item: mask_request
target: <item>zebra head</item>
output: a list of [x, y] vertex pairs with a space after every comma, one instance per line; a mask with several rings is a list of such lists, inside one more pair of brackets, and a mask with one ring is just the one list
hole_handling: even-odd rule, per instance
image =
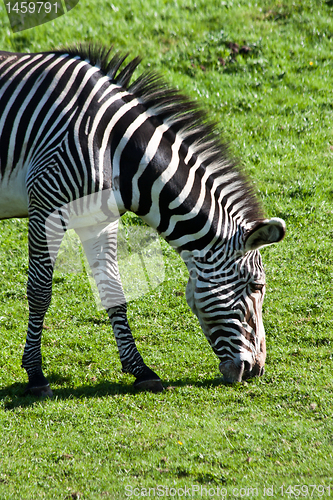
[[189, 252], [183, 256], [188, 268], [190, 275], [186, 291], [187, 302], [198, 318], [201, 326], [213, 350], [220, 360], [219, 368], [227, 383], [238, 382], [254, 376], [261, 376], [264, 372], [264, 368], [266, 355], [265, 334], [262, 317], [262, 307], [265, 291], [265, 275], [259, 250], [262, 247], [282, 240], [285, 233], [285, 224], [283, 220], [276, 218], [252, 223], [250, 229], [238, 228], [236, 234], [225, 243], [220, 243], [203, 257], [199, 253]]

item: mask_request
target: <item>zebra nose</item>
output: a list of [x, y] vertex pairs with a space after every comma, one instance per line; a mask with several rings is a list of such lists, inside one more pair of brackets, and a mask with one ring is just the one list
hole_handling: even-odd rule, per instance
[[230, 383], [241, 382], [242, 380], [244, 369], [244, 363], [239, 364], [241, 365], [236, 364], [233, 360], [229, 360], [227, 361], [221, 362], [219, 365], [219, 369], [220, 371], [223, 375], [223, 379], [225, 383]]
[[260, 377], [264, 375], [265, 370], [264, 365], [262, 365], [258, 363], [256, 363], [249, 372], [247, 372], [248, 379], [249, 378], [251, 378], [259, 376]]
[[260, 376], [264, 375], [264, 366], [260, 366], [256, 363], [253, 367], [249, 361], [243, 361], [239, 364], [231, 360], [220, 363], [219, 367], [220, 371], [223, 375], [225, 383], [231, 383], [240, 382], [243, 380], [247, 380], [253, 377]]

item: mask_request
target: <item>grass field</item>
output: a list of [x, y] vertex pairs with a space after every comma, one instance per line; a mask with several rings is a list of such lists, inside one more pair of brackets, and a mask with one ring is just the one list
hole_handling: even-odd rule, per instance
[[[136, 498], [154, 496], [181, 498], [328, 498], [333, 495], [333, 435], [332, 412], [333, 241], [332, 100], [333, 1], [310, 0], [221, 1], [185, 0], [114, 0], [110, 2], [82, 0], [70, 13], [48, 24], [12, 35], [3, 5], [0, 5], [0, 48], [6, 50], [35, 52], [75, 41], [97, 41], [143, 57], [142, 69], [153, 69], [202, 104], [242, 160], [268, 216], [284, 217], [288, 227], [285, 241], [262, 252], [269, 284], [263, 309], [268, 352], [265, 377], [233, 386], [222, 385], [217, 362], [185, 300], [186, 269], [178, 257], [163, 241], [166, 281], [151, 293], [129, 305], [129, 318], [138, 346], [146, 362], [159, 373], [167, 390], [160, 394], [134, 393], [131, 377], [121, 373], [119, 359], [106, 314], [97, 310], [85, 273], [55, 275], [53, 301], [46, 318], [43, 342], [44, 367], [55, 394], [54, 400], [41, 401], [21, 396], [27, 378], [20, 366], [28, 315], [26, 288], [28, 258], [26, 221], [10, 220], [1, 222], [0, 241], [0, 500]], [[247, 53], [235, 55], [229, 42], [250, 48]]]

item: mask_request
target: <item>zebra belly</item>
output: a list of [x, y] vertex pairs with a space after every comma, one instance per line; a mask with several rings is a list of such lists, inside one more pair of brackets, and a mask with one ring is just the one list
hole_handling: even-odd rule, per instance
[[23, 169], [18, 175], [14, 175], [9, 178], [5, 178], [0, 181], [0, 219], [14, 218], [17, 217], [19, 218], [28, 217], [28, 200], [25, 182], [26, 173]]

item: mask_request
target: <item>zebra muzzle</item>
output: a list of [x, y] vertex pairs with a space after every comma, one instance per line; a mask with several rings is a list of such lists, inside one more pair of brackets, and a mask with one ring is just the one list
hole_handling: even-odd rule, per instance
[[257, 376], [262, 376], [264, 373], [264, 366], [260, 366], [259, 364], [256, 364], [252, 367], [247, 361], [243, 361], [238, 364], [231, 360], [229, 361], [219, 363], [219, 369], [223, 376], [223, 381], [226, 383], [233, 383], [240, 382], [247, 379]]

